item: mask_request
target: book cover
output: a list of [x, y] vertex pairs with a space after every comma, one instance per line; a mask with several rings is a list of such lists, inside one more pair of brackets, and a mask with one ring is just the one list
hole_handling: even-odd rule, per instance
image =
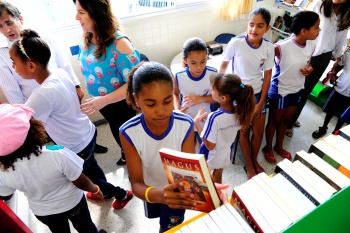
[[169, 184], [180, 181], [184, 183], [183, 189], [178, 191], [183, 192], [189, 192], [194, 194], [197, 202], [196, 208], [200, 211], [205, 212], [209, 212], [217, 208], [221, 205], [221, 202], [212, 179], [210, 171], [206, 161], [203, 154], [194, 154], [181, 152], [165, 148], [159, 149], [159, 152]]
[[321, 138], [310, 146], [309, 153], [313, 152], [336, 169], [342, 173], [349, 178], [350, 178], [350, 159], [345, 155], [341, 153], [333, 147], [331, 146], [325, 141]]
[[313, 153], [307, 153], [304, 151], [300, 151], [296, 153], [294, 160], [294, 161], [298, 160], [313, 171], [320, 177], [327, 182], [334, 188], [338, 191], [347, 186], [350, 185], [350, 179], [330, 165], [321, 158], [315, 154]]
[[325, 202], [327, 200], [309, 185], [297, 174], [291, 169], [290, 169], [288, 165], [284, 163], [284, 159], [282, 161], [278, 163], [275, 169], [275, 173], [279, 173], [292, 183], [298, 190], [302, 193], [313, 203], [317, 206], [321, 203]]
[[264, 217], [255, 206], [253, 202], [250, 198], [245, 192], [241, 186], [238, 186], [233, 189], [231, 199], [231, 203], [241, 214], [246, 220], [254, 232], [259, 233], [270, 233], [275, 232], [268, 223]]

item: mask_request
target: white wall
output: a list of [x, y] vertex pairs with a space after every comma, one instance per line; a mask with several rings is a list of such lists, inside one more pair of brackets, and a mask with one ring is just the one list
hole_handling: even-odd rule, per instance
[[[246, 27], [246, 19], [242, 19], [233, 21], [227, 21], [222, 19], [221, 14], [221, 9], [202, 9], [194, 10], [190, 10], [148, 17], [142, 19], [128, 20], [122, 21], [129, 38], [137, 49], [151, 60], [160, 62], [169, 67], [173, 57], [181, 51], [184, 41], [189, 38], [194, 36], [199, 37], [205, 41], [214, 40], [217, 35], [221, 33], [228, 33], [239, 34], [245, 31]], [[67, 57], [69, 56], [75, 71], [83, 85], [85, 82], [81, 74], [79, 64], [76, 56], [70, 56], [69, 47], [78, 44], [80, 40], [82, 32], [80, 26], [54, 32], [54, 36], [60, 39], [66, 48]], [[266, 0], [258, 3], [254, 0], [253, 8], [260, 7], [267, 7], [272, 9], [275, 0]], [[0, 89], [0, 102], [5, 102], [4, 98]], [[97, 116], [91, 120], [99, 119], [102, 116]], [[217, 0], [220, 5], [222, 0]]]

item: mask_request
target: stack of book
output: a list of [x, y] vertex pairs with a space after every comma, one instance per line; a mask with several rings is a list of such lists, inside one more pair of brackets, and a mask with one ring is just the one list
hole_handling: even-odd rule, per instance
[[[332, 134], [320, 139], [311, 145], [308, 152], [302, 150], [297, 153], [292, 162], [286, 159], [276, 164], [275, 175], [271, 176], [261, 173], [244, 183], [234, 188], [231, 197], [230, 204], [222, 206], [205, 215], [184, 223], [170, 232], [257, 232], [261, 233], [272, 232], [294, 233], [301, 232], [350, 232], [347, 214], [350, 207], [350, 129], [350, 125], [341, 129], [338, 135]], [[228, 213], [233, 213], [232, 206], [235, 211], [232, 218]]]

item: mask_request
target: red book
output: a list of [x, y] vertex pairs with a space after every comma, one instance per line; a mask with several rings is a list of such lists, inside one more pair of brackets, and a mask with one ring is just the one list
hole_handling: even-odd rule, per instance
[[159, 149], [159, 152], [169, 184], [180, 181], [184, 183], [183, 187], [179, 192], [189, 192], [194, 194], [195, 198], [198, 203], [196, 207], [199, 211], [205, 212], [209, 212], [217, 208], [221, 205], [221, 202], [212, 179], [212, 177], [208, 166], [203, 154], [194, 154], [181, 152], [165, 148]]

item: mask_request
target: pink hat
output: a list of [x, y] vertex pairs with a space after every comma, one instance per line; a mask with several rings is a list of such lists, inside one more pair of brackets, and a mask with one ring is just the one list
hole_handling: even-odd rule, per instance
[[5, 156], [10, 154], [15, 151], [22, 146], [27, 136], [30, 126], [29, 121], [33, 112], [32, 109], [24, 105], [20, 105], [0, 104], [0, 156]]

